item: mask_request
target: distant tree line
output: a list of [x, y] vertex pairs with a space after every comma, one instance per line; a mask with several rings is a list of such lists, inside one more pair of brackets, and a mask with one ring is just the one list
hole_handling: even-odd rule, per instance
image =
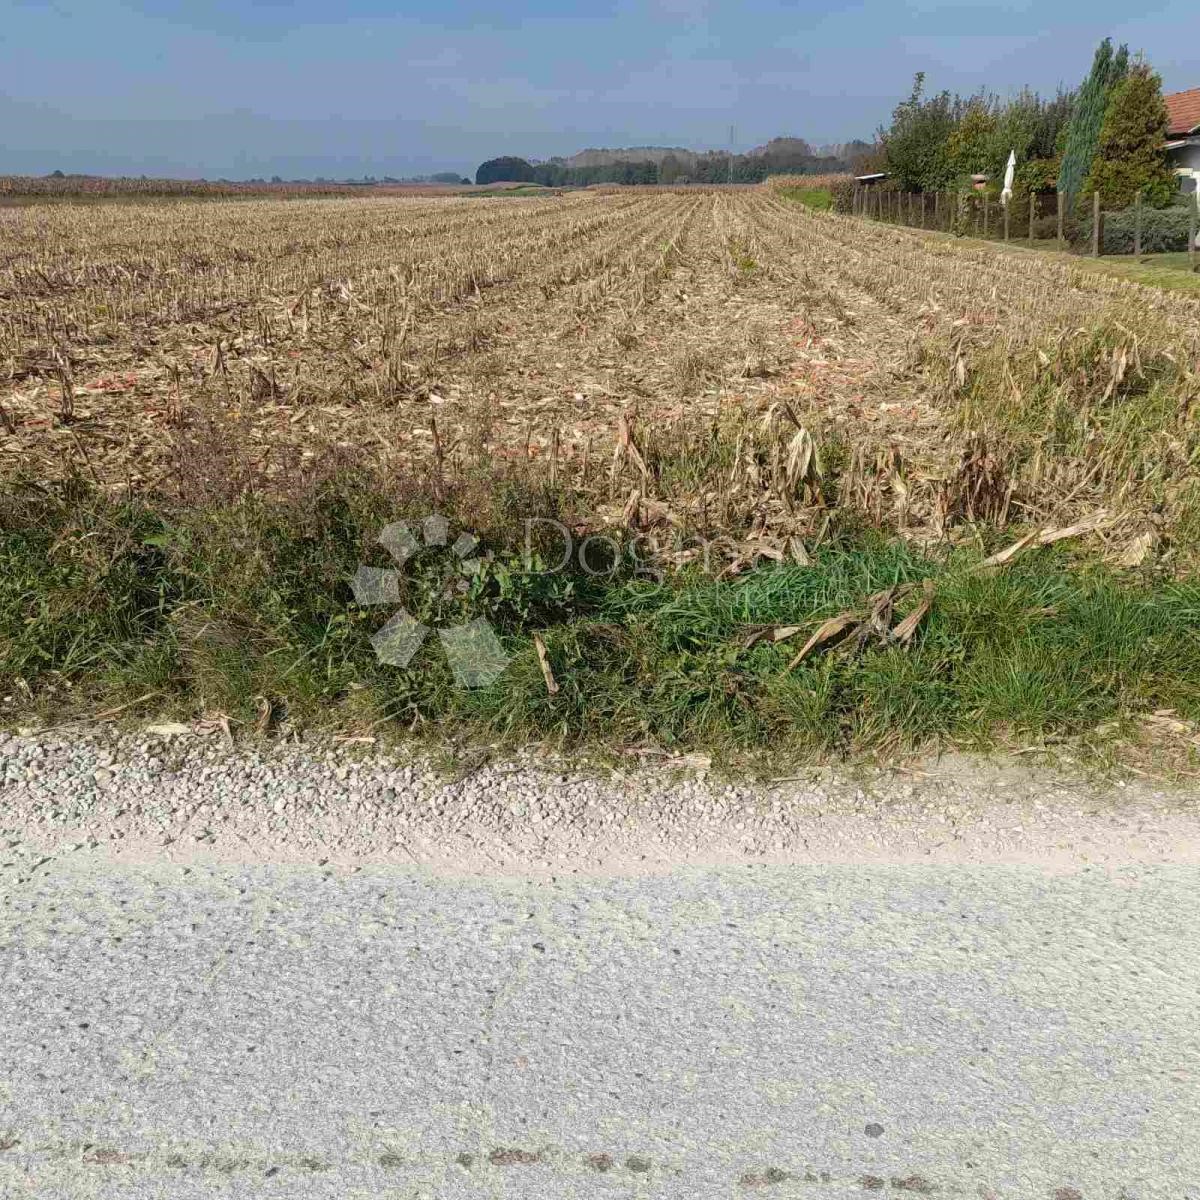
[[561, 158], [538, 163], [509, 155], [488, 160], [478, 167], [475, 180], [478, 185], [500, 182], [526, 182], [552, 187], [576, 187], [597, 184], [652, 185], [743, 183], [759, 183], [774, 174], [825, 174], [851, 170], [873, 149], [867, 142], [852, 142], [841, 148], [841, 155], [818, 154], [800, 139], [779, 139], [786, 144], [775, 150], [771, 144], [747, 155], [710, 151], [685, 157], [669, 153], [656, 160], [618, 161], [592, 165], [573, 165]]

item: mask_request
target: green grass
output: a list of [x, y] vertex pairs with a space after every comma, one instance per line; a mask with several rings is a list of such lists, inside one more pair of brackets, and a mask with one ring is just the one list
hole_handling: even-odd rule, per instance
[[832, 207], [832, 195], [828, 189], [810, 189], [798, 188], [781, 188], [777, 194], [784, 199], [799, 203], [810, 208], [823, 211], [828, 210]]
[[[0, 511], [0, 694], [7, 719], [77, 715], [130, 703], [138, 717], [218, 710], [252, 726], [263, 696], [298, 724], [420, 727], [515, 742], [531, 738], [612, 747], [650, 743], [670, 748], [822, 756], [948, 743], [983, 746], [997, 738], [1084, 734], [1098, 724], [1163, 707], [1200, 718], [1200, 586], [1113, 572], [1071, 560], [1061, 547], [1032, 552], [1000, 572], [979, 572], [977, 549], [928, 558], [901, 542], [861, 536], [823, 545], [811, 566], [773, 565], [727, 581], [688, 573], [654, 584], [617, 571], [607, 578], [526, 571], [517, 554], [520, 511], [554, 512], [553, 497], [509, 494], [486, 512], [469, 496], [457, 501], [496, 552], [481, 574], [448, 591], [446, 562], [425, 550], [403, 577], [402, 603], [433, 626], [486, 616], [513, 659], [496, 683], [477, 692], [456, 689], [439, 642], [431, 637], [407, 670], [376, 663], [368, 638], [391, 611], [356, 607], [348, 583], [359, 562], [387, 563], [372, 538], [385, 521], [399, 516], [395, 501], [346, 478], [286, 504], [249, 500], [205, 511], [172, 513], [98, 498], [81, 488], [8, 500]], [[932, 608], [907, 647], [875, 634], [822, 648], [789, 671], [796, 650], [823, 619], [848, 609], [866, 613], [872, 595], [927, 579], [935, 581]], [[779, 624], [803, 628], [788, 641], [748, 644], [750, 631]], [[532, 638], [543, 637], [559, 691], [550, 696]], [[892, 615], [893, 626], [916, 600], [911, 591]]]
[[1107, 255], [1094, 259], [1087, 250], [1059, 250], [1057, 239], [1035, 239], [1032, 246], [1024, 234], [1010, 231], [1010, 239], [1007, 243], [994, 235], [985, 239], [968, 234], [960, 238], [943, 230], [914, 230], [934, 239], [953, 239], [961, 242], [988, 246], [1012, 252], [1034, 252], [1090, 270], [1169, 290], [1191, 293], [1200, 292], [1200, 271], [1193, 271], [1186, 251], [1138, 256], [1128, 255]]
[[1200, 272], [1193, 271], [1187, 252], [1144, 255], [1136, 259], [1133, 255], [1103, 256], [1098, 259], [1078, 258], [1082, 265], [1124, 278], [1170, 290], [1200, 292]]

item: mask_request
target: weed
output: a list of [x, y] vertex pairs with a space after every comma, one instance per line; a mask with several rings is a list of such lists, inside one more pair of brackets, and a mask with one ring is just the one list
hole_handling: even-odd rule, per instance
[[[601, 581], [572, 566], [555, 573], [528, 571], [516, 539], [492, 536], [487, 570], [452, 600], [454, 616], [487, 615], [499, 630], [513, 661], [495, 684], [477, 691], [458, 690], [436, 645], [425, 647], [406, 670], [379, 665], [367, 642], [377, 616], [354, 605], [347, 582], [383, 518], [382, 501], [346, 477], [286, 505], [247, 497], [232, 506], [172, 512], [107, 499], [76, 485], [58, 494], [36, 493], [6, 502], [0, 534], [0, 680], [10, 713], [52, 703], [57, 711], [112, 705], [151, 693], [175, 712], [216, 709], [251, 725], [264, 695], [294, 722], [440, 722], [496, 738], [750, 750], [768, 745], [799, 752], [838, 753], [947, 741], [977, 744], [1014, 733], [1024, 737], [1083, 732], [1103, 721], [1169, 707], [1186, 719], [1200, 718], [1200, 585], [1117, 575], [1051, 547], [996, 571], [979, 571], [979, 550], [960, 549], [930, 557], [903, 543], [871, 537], [826, 544], [808, 566], [772, 564], [723, 581], [688, 568], [653, 583], [619, 574]], [[928, 578], [934, 599], [911, 641], [853, 635], [792, 664], [798, 640], [840, 611], [868, 611], [880, 594], [901, 595]], [[433, 576], [419, 571], [405, 579], [407, 602], [418, 608]], [[531, 638], [538, 631], [559, 689], [551, 696]], [[777, 628], [797, 632], [781, 641], [748, 633]], [[899, 600], [893, 621], [912, 607]]]

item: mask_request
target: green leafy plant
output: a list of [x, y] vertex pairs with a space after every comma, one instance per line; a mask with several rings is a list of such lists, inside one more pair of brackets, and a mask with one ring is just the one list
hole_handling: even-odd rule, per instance
[[1156, 206], [1166, 205], [1176, 192], [1176, 180], [1163, 152], [1169, 120], [1162, 94], [1160, 77], [1144, 63], [1137, 63], [1112, 91], [1100, 133], [1095, 157], [1083, 190], [1086, 196], [1098, 190], [1103, 207], [1131, 205], [1140, 193], [1145, 203]]

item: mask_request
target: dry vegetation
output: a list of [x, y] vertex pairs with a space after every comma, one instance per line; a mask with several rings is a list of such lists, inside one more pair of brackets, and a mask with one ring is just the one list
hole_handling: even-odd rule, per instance
[[160, 198], [237, 197], [309, 198], [325, 196], [395, 195], [416, 196], [435, 196], [451, 194], [461, 189], [456, 184], [357, 184], [332, 182], [294, 181], [277, 183], [243, 181], [75, 175], [25, 176], [0, 175], [0, 203], [30, 200], [64, 199], [69, 201]]
[[[1032, 255], [1012, 255], [803, 209], [764, 189], [604, 191], [535, 197], [168, 202], [0, 209], [0, 472], [10, 499], [0, 511], [0, 706], [62, 705], [68, 693], [123, 710], [148, 704], [269, 725], [278, 711], [314, 719], [335, 711], [366, 724], [459, 720], [510, 736], [602, 737], [611, 744], [784, 746], [830, 749], [1077, 732], [1137, 715], [1177, 724], [1190, 748], [1200, 713], [1200, 595], [1193, 580], [1200, 543], [1200, 303]], [[456, 690], [434, 648], [410, 670], [379, 667], [366, 640], [376, 613], [354, 609], [347, 584], [380, 525], [407, 504], [416, 513], [432, 503], [481, 533], [496, 557], [462, 594], [406, 579], [403, 601], [429, 623], [487, 614], [515, 656], [499, 683], [477, 696]], [[523, 571], [514, 549], [527, 513], [620, 530], [685, 569], [702, 533], [716, 551], [712, 575], [683, 570], [655, 590], [620, 572], [605, 580]]]
[[3, 473], [47, 479], [74, 472], [107, 487], [201, 499], [252, 486], [271, 491], [321, 462], [368, 464], [393, 474], [431, 463], [452, 478], [481, 460], [534, 462], [602, 514], [637, 526], [682, 525], [776, 546], [817, 534], [832, 512], [853, 510], [881, 527], [928, 540], [982, 523], [1065, 523], [1103, 507], [1112, 515], [1104, 536], [1123, 553], [1190, 546], [1197, 539], [1197, 302], [1030, 257], [1004, 256], [796, 209], [763, 190], [735, 192], [628, 192], [545, 198], [267, 202], [28, 208], [0, 212], [0, 407]]

